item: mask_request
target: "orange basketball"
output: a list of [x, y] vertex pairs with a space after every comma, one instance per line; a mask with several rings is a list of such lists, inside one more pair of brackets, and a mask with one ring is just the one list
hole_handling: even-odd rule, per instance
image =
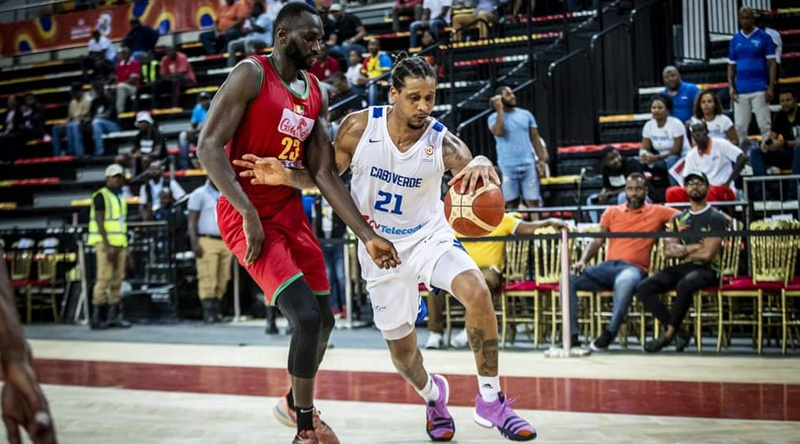
[[448, 191], [445, 197], [445, 214], [451, 226], [461, 235], [471, 237], [485, 236], [494, 230], [502, 221], [504, 214], [505, 201], [500, 187], [494, 184], [483, 185], [483, 180], [479, 178], [474, 196], [460, 193], [461, 180], [457, 181]]

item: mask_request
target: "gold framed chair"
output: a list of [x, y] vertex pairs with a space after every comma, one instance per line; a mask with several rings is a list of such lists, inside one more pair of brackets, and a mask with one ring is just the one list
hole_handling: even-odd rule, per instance
[[[782, 354], [786, 355], [787, 343], [791, 344], [792, 349], [796, 349], [795, 342], [800, 341], [800, 304], [796, 303], [800, 300], [800, 280], [796, 276], [782, 289], [780, 311], [781, 309], [781, 322], [782, 338], [781, 342]], [[787, 272], [788, 276], [793, 276], [796, 264], [798, 250], [800, 250], [800, 236], [792, 236], [794, 244], [793, 253], [791, 256]], [[792, 220], [790, 225], [792, 229], [796, 229], [800, 228], [800, 222]]]
[[[702, 351], [702, 335], [703, 327], [717, 327], [717, 345], [718, 351], [724, 335], [723, 330], [718, 328], [721, 314], [721, 308], [718, 297], [718, 293], [735, 280], [738, 273], [743, 246], [741, 237], [722, 238], [722, 249], [720, 254], [719, 285], [701, 290], [695, 294], [695, 334], [698, 353]], [[732, 229], [736, 230], [736, 223]]]
[[507, 241], [505, 245], [505, 252], [504, 283], [501, 289], [501, 347], [505, 347], [508, 334], [509, 327], [521, 323], [525, 324], [529, 323], [533, 325], [533, 345], [538, 348], [541, 334], [540, 329], [540, 289], [535, 281], [528, 279], [529, 273], [529, 258], [531, 241], [525, 240]]

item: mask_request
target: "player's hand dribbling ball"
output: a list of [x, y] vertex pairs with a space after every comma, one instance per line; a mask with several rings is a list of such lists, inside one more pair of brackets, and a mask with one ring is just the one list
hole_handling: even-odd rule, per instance
[[505, 199], [499, 186], [493, 183], [484, 184], [483, 179], [479, 179], [475, 192], [472, 196], [467, 192], [461, 194], [461, 179], [452, 184], [445, 197], [445, 216], [452, 227], [461, 235], [471, 237], [485, 236], [495, 229], [502, 221], [505, 210]]

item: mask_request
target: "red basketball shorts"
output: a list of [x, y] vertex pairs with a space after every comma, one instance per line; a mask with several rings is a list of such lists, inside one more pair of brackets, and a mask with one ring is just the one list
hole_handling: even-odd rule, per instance
[[330, 294], [330, 285], [322, 252], [305, 215], [300, 198], [291, 199], [284, 207], [270, 215], [262, 215], [261, 220], [265, 237], [258, 258], [250, 265], [244, 265], [244, 258], [247, 246], [243, 226], [243, 217], [226, 199], [221, 198], [217, 207], [218, 223], [222, 239], [241, 264], [260, 287], [264, 293], [267, 304], [274, 305], [277, 297], [286, 287], [296, 280], [303, 277], [314, 293], [321, 296]]

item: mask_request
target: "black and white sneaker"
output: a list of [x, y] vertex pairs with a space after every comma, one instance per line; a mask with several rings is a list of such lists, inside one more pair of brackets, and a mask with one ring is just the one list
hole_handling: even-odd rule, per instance
[[608, 348], [615, 338], [615, 334], [605, 329], [602, 334], [591, 342], [590, 345], [591, 350], [597, 352], [607, 351]]

